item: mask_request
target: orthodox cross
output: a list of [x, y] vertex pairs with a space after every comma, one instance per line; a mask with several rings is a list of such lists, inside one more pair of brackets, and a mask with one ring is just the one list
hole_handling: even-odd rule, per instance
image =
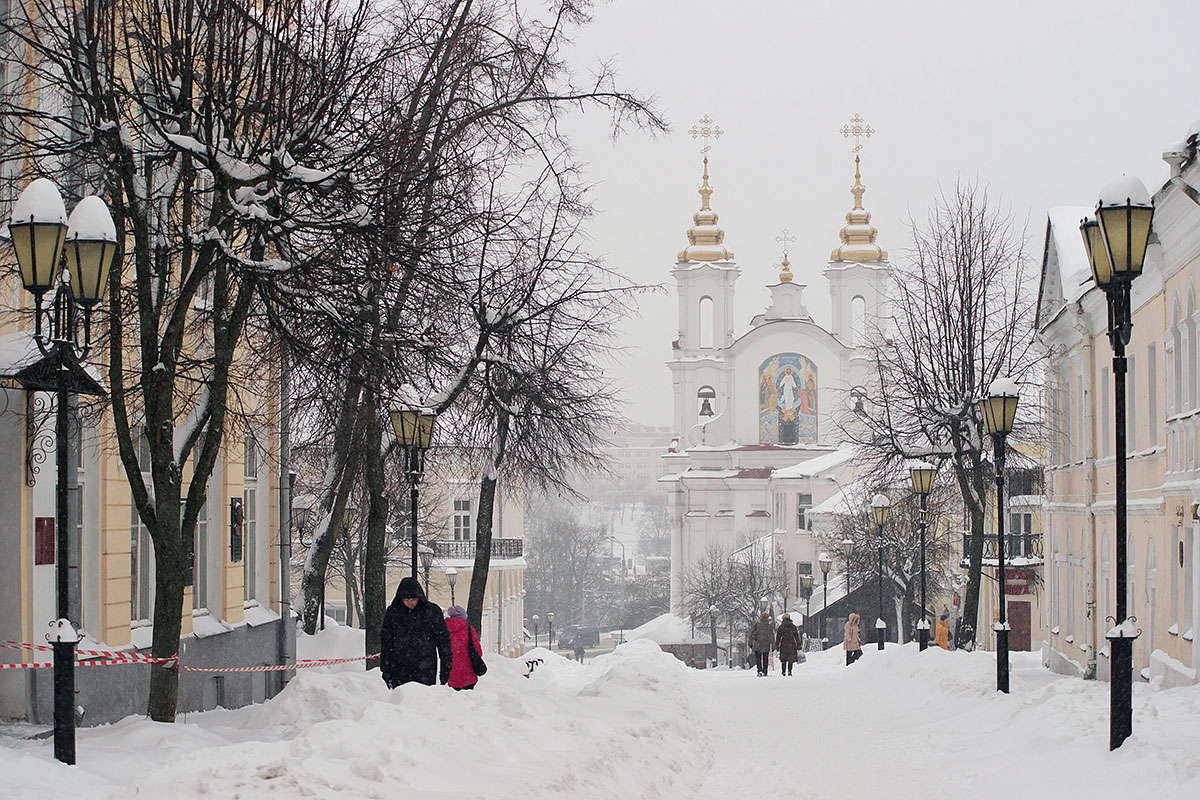
[[789, 243], [797, 240], [795, 236], [789, 235], [789, 229], [785, 228], [780, 236], [775, 237], [777, 242], [781, 242], [783, 245], [783, 256], [786, 261], [789, 251]]
[[709, 116], [705, 115], [698, 124], [693, 126], [689, 131], [693, 138], [702, 138], [704, 145], [700, 152], [705, 155], [711, 148], [708, 142], [710, 138], [714, 140], [718, 139], [723, 132], [717, 125], [715, 125]]
[[870, 137], [875, 131], [862, 119], [860, 115], [856, 113], [851, 119], [848, 124], [842, 127], [839, 132], [846, 138], [853, 136], [855, 140], [855, 145], [852, 151], [857, 154], [862, 148], [861, 139]]

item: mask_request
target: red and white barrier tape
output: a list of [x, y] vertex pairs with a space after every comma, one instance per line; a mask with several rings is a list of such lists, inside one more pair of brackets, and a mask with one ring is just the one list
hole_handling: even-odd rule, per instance
[[[102, 658], [82, 659], [76, 662], [76, 666], [106, 666], [132, 664], [159, 664], [169, 667], [177, 667], [181, 670], [195, 672], [246, 672], [283, 671], [357, 662], [380, 657], [378, 653], [370, 656], [365, 656], [335, 659], [301, 659], [292, 664], [243, 667], [195, 667], [178, 663], [178, 656], [159, 658], [136, 653], [78, 650], [77, 656], [97, 656]], [[0, 641], [0, 647], [7, 647], [37, 652], [54, 650], [51, 646], [38, 645], [8, 641]], [[32, 663], [0, 664], [0, 669], [30, 669], [49, 668], [54, 665], [50, 663]]]

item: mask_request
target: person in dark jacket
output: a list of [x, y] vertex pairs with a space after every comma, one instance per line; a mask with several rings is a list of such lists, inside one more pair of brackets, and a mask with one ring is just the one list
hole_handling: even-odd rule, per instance
[[782, 676], [792, 676], [793, 665], [798, 661], [802, 643], [802, 635], [791, 619], [789, 614], [784, 613], [775, 636], [775, 649], [780, 653], [781, 669]]
[[775, 637], [775, 629], [768, 612], [764, 611], [760, 615], [760, 619], [751, 627], [748, 644], [756, 656], [757, 672], [758, 676], [766, 676], [768, 672], [769, 659], [770, 653], [774, 647]]
[[406, 577], [401, 580], [393, 601], [385, 613], [381, 633], [380, 665], [383, 679], [390, 689], [409, 681], [432, 685], [439, 679], [443, 685], [448, 682], [452, 667], [452, 653], [450, 635], [440, 607], [428, 601], [416, 578]]

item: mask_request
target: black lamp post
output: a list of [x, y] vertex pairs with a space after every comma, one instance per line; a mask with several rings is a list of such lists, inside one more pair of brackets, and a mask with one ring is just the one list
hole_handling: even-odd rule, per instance
[[917, 623], [920, 652], [928, 649], [930, 623], [927, 615], [926, 592], [926, 542], [927, 520], [927, 499], [932, 490], [937, 471], [935, 467], [925, 462], [914, 462], [909, 468], [913, 490], [918, 496], [920, 504], [919, 525], [920, 534], [921, 576], [920, 592], [921, 618]]
[[546, 616], [548, 627], [548, 648], [553, 651], [553, 630], [554, 612], [547, 612]]
[[434, 431], [436, 415], [432, 411], [419, 407], [410, 406], [390, 411], [391, 418], [398, 442], [404, 448], [405, 460], [405, 472], [410, 488], [411, 524], [411, 577], [417, 578], [418, 554], [418, 527], [419, 485], [423, 474], [425, 453], [431, 445]]
[[1132, 646], [1138, 632], [1128, 617], [1127, 587], [1126, 368], [1125, 348], [1130, 339], [1132, 327], [1130, 292], [1132, 282], [1142, 271], [1154, 214], [1153, 203], [1144, 185], [1136, 178], [1126, 177], [1109, 184], [1101, 193], [1094, 217], [1082, 221], [1081, 228], [1095, 284], [1107, 295], [1109, 337], [1113, 355], [1115, 421], [1115, 512], [1116, 550], [1115, 567], [1116, 609], [1113, 628], [1107, 634], [1111, 652], [1110, 714], [1110, 750], [1118, 748], [1132, 732]]
[[420, 560], [424, 573], [425, 592], [428, 599], [430, 592], [429, 582], [430, 576], [429, 574], [434, 558], [433, 550], [426, 547], [421, 549], [419, 555]]
[[710, 627], [712, 651], [712, 665], [715, 669], [717, 663], [716, 617], [718, 609], [715, 603], [710, 605], [708, 610], [710, 618]]
[[806, 634], [811, 635], [810, 615], [811, 601], [814, 585], [814, 578], [812, 574], [801, 575], [800, 582], [799, 591], [802, 597], [805, 601], [805, 611], [804, 626]]
[[850, 568], [852, 555], [855, 548], [855, 544], [853, 540], [849, 538], [844, 538], [840, 544], [846, 566], [846, 602], [847, 614], [849, 614], [850, 602]]
[[871, 505], [872, 518], [877, 530], [878, 581], [878, 615], [875, 623], [878, 649], [882, 651], [885, 647], [886, 624], [883, 618], [883, 563], [884, 549], [883, 530], [890, 513], [891, 502], [887, 495], [877, 494], [872, 498]]
[[993, 444], [997, 491], [998, 595], [999, 617], [993, 627], [997, 637], [997, 691], [1009, 693], [1009, 666], [1008, 639], [1009, 627], [1006, 617], [1005, 517], [1004, 486], [1005, 440], [1013, 428], [1019, 397], [1019, 390], [1015, 381], [1007, 377], [994, 379], [989, 389], [989, 395], [979, 403], [985, 432], [991, 435]]
[[[42, 178], [31, 182], [14, 205], [9, 229], [24, 286], [35, 298], [35, 341], [44, 358], [18, 372], [16, 378], [27, 391], [53, 391], [56, 396], [56, 548], [57, 620], [50, 625], [53, 654], [54, 706], [54, 758], [66, 764], [75, 764], [74, 707], [74, 667], [78, 633], [68, 618], [70, 611], [67, 452], [69, 445], [69, 395], [77, 394], [105, 395], [104, 390], [80, 364], [90, 350], [90, 317], [103, 296], [117, 245], [116, 227], [102, 198], [94, 196], [83, 197], [68, 219], [61, 196], [52, 181]], [[43, 305], [44, 295], [52, 289], [54, 299]], [[65, 243], [65, 274], [62, 266]]]
[[540, 619], [539, 615], [534, 614], [532, 620], [534, 625], [535, 641], [535, 648], [538, 647], [538, 643], [539, 627]]
[[828, 553], [822, 552], [818, 558], [818, 562], [823, 575], [823, 597], [822, 615], [819, 633], [821, 638], [822, 650], [824, 650], [827, 641], [826, 634], [826, 622], [828, 599], [828, 575], [832, 565], [832, 559]]
[[[444, 573], [450, 590], [451, 598], [451, 605], [455, 605], [455, 587], [457, 575], [457, 569], [453, 567], [446, 567]], [[536, 645], [536, 638], [535, 640], [535, 647]]]

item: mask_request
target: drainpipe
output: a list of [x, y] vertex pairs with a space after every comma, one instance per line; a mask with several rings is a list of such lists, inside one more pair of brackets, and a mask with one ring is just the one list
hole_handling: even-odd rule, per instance
[[1093, 505], [1095, 501], [1095, 467], [1097, 444], [1094, 403], [1092, 403], [1096, 374], [1091, 333], [1085, 324], [1081, 301], [1075, 301], [1073, 323], [1082, 340], [1087, 367], [1087, 376], [1080, 410], [1085, 424], [1084, 494], [1085, 512], [1084, 558], [1087, 579], [1084, 591], [1085, 613], [1085, 632], [1087, 653], [1084, 680], [1095, 680], [1097, 663], [1097, 645], [1100, 633], [1096, 610], [1096, 588], [1098, 575], [1096, 537], [1096, 523]]

